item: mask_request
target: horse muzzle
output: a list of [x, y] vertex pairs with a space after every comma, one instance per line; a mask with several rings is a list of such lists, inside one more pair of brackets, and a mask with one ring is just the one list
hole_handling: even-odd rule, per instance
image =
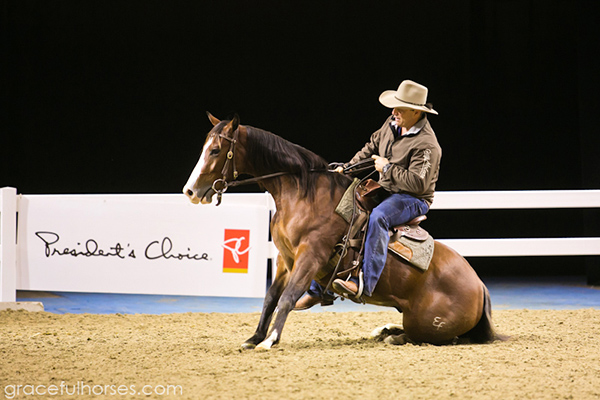
[[198, 203], [207, 204], [212, 204], [212, 198], [215, 193], [210, 187], [201, 197], [198, 195], [196, 190], [187, 187], [183, 189], [183, 192], [193, 204], [200, 204]]
[[183, 190], [183, 195], [184, 193], [193, 204], [196, 204], [200, 203], [200, 199], [197, 195], [195, 191], [193, 189], [185, 188]]

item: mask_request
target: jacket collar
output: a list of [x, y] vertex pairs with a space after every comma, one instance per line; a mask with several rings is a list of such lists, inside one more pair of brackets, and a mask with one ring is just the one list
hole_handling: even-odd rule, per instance
[[[421, 132], [421, 131], [427, 122], [427, 118], [425, 115], [425, 117], [421, 119], [414, 125], [404, 134], [402, 135], [397, 134], [395, 135], [399, 137], [412, 136], [416, 135]], [[398, 128], [395, 122], [396, 121], [391, 121], [390, 124], [394, 132], [398, 132]]]

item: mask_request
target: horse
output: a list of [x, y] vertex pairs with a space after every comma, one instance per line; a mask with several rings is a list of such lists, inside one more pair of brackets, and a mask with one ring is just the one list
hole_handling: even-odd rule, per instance
[[[276, 262], [276, 275], [266, 294], [259, 322], [254, 334], [241, 345], [245, 349], [269, 349], [280, 342], [282, 331], [289, 314], [311, 283], [330, 261], [334, 247], [341, 242], [348, 228], [347, 221], [333, 211], [352, 181], [350, 177], [329, 170], [327, 161], [311, 151], [264, 130], [240, 124], [238, 116], [222, 121], [207, 113], [213, 127], [207, 135], [200, 157], [182, 192], [193, 203], [211, 204], [215, 193], [220, 204], [220, 197], [228, 187], [243, 183], [257, 183], [272, 195], [277, 209], [270, 226], [273, 241], [279, 252]], [[384, 270], [371, 297], [362, 296], [367, 303], [395, 308], [403, 314], [403, 328], [399, 331], [385, 328], [379, 331], [400, 333], [392, 338], [392, 343], [416, 342], [440, 345], [454, 343], [460, 340], [472, 343], [487, 343], [498, 339], [491, 317], [491, 304], [489, 292], [469, 263], [453, 249], [435, 240], [433, 256], [429, 268], [424, 272], [415, 268], [398, 256], [389, 253]], [[332, 276], [331, 272], [316, 279], [321, 285], [327, 286]], [[253, 177], [241, 181], [236, 179], [242, 174]], [[274, 314], [275, 318], [269, 331]]]

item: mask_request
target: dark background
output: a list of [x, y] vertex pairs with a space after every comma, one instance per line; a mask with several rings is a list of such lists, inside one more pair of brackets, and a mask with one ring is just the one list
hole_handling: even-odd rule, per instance
[[[24, 194], [81, 193], [179, 193], [196, 162], [206, 133], [212, 128], [205, 114], [206, 110], [223, 119], [239, 113], [242, 123], [266, 129], [312, 150], [330, 161], [348, 161], [391, 112], [377, 101], [382, 90], [395, 89], [404, 78], [426, 85], [438, 116], [429, 117], [444, 152], [438, 190], [600, 189], [600, 164], [596, 153], [599, 146], [599, 40], [597, 0], [347, 1], [284, 2], [240, 0], [198, 1], [6, 1], [1, 1], [2, 103], [0, 186], [13, 186]], [[436, 237], [526, 237], [599, 235], [599, 212], [587, 210], [432, 211], [425, 227]], [[597, 258], [478, 259], [479, 272], [531, 274], [581, 272]]]

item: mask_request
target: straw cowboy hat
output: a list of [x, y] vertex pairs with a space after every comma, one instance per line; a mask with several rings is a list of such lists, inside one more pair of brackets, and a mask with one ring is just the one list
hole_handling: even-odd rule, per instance
[[433, 114], [439, 114], [427, 104], [427, 100], [428, 88], [410, 80], [404, 80], [399, 86], [397, 91], [389, 90], [382, 93], [379, 98], [380, 103], [389, 108], [404, 107], [422, 111]]

